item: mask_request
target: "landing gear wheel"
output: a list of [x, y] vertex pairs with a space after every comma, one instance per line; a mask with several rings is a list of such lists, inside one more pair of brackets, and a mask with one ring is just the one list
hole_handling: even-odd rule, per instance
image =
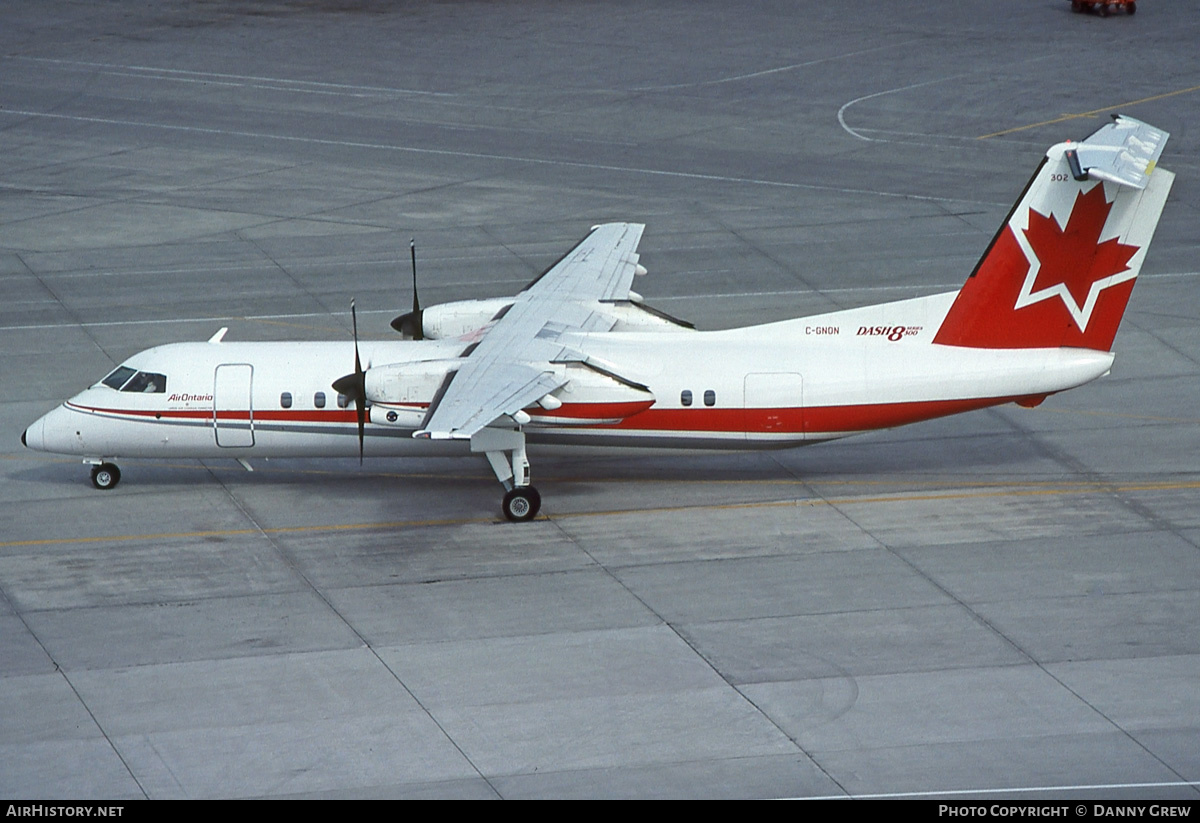
[[503, 513], [508, 520], [515, 522], [521, 522], [533, 519], [539, 513], [541, 500], [538, 491], [531, 486], [513, 488], [505, 494], [502, 505]]
[[105, 462], [98, 465], [94, 466], [91, 472], [91, 480], [94, 487], [100, 490], [109, 490], [117, 486], [120, 481], [121, 475], [119, 468], [114, 464]]

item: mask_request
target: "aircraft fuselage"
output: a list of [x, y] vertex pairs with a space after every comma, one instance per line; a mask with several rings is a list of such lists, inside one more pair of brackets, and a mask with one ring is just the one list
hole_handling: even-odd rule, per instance
[[[570, 389], [560, 396], [564, 406], [554, 411], [533, 409], [526, 430], [530, 442], [579, 445], [733, 449], [790, 447], [1013, 401], [1036, 402], [1049, 394], [1086, 383], [1108, 371], [1114, 355], [1085, 349], [976, 349], [930, 343], [954, 293], [727, 331], [617, 332], [571, 335], [569, 342], [599, 366], [645, 386], [653, 397], [652, 405], [608, 413], [604, 396], [574, 397]], [[330, 388], [354, 360], [352, 342], [179, 343], [152, 348], [131, 358], [122, 366], [162, 381], [164, 386], [115, 388], [101, 382], [78, 394], [31, 425], [23, 437], [30, 448], [93, 458], [142, 457], [353, 456], [358, 452], [354, 403]], [[364, 431], [366, 456], [454, 455], [468, 452], [467, 441], [415, 439], [412, 435], [433, 398], [432, 390], [405, 403], [413, 413], [391, 425], [372, 407]], [[461, 340], [362, 342], [363, 366], [446, 361], [465, 347]]]

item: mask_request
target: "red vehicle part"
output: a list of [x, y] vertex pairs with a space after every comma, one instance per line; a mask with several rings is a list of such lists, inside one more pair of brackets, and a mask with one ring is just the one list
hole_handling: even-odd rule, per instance
[[1095, 2], [1091, 0], [1072, 0], [1072, 10], [1077, 13], [1096, 11], [1100, 16], [1107, 16], [1113, 9], [1122, 8], [1130, 15], [1136, 13], [1137, 7], [1136, 0], [1104, 0], [1104, 2]]

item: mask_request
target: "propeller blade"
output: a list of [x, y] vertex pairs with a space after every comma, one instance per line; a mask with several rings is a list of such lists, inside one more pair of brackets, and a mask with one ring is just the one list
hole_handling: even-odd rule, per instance
[[415, 246], [415, 239], [411, 239], [410, 244], [410, 252], [412, 261], [413, 301], [412, 311], [395, 318], [391, 323], [393, 329], [414, 340], [424, 340], [423, 330], [422, 315], [418, 297]]
[[424, 340], [422, 311], [419, 303], [417, 287], [417, 275], [415, 245], [415, 237], [410, 240], [410, 251], [412, 266], [413, 294], [413, 308], [412, 310], [414, 322], [414, 340]]
[[362, 373], [358, 342], [356, 312], [356, 304], [354, 299], [352, 299], [351, 307], [352, 315], [352, 331], [354, 344], [355, 360], [355, 374], [357, 375]]
[[420, 310], [417, 292], [416, 267], [415, 244], [415, 238], [410, 238], [410, 252], [412, 265], [413, 285], [413, 311], [416, 312]]
[[346, 396], [354, 401], [356, 413], [358, 441], [360, 456], [360, 466], [363, 462], [366, 410], [365, 381], [365, 371], [362, 369], [358, 343], [356, 312], [355, 300], [352, 300], [351, 307], [355, 357], [354, 372], [337, 379], [331, 384], [335, 391]]

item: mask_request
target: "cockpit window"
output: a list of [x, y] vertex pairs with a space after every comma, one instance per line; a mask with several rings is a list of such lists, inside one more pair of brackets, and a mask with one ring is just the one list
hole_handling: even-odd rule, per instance
[[166, 378], [163, 374], [144, 372], [138, 372], [122, 387], [121, 391], [125, 392], [148, 393], [165, 393]]
[[135, 373], [134, 369], [124, 366], [120, 366], [103, 379], [102, 383], [111, 388], [119, 390]]
[[140, 372], [126, 366], [120, 366], [103, 379], [102, 383], [111, 388], [124, 392], [147, 393], [163, 393], [166, 389], [166, 376], [158, 373]]

